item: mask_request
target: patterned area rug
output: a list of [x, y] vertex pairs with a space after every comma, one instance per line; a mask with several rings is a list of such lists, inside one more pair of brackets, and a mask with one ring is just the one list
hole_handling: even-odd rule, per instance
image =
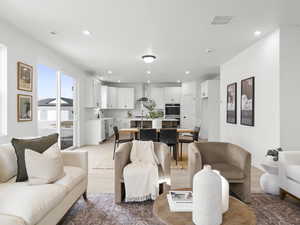
[[[60, 225], [163, 225], [158, 220], [153, 217], [152, 210], [152, 202], [150, 201], [138, 204], [125, 204], [125, 203], [118, 205], [114, 204], [113, 194], [101, 194], [97, 195], [92, 195], [88, 196], [89, 200], [86, 204], [82, 199], [78, 201], [66, 215], [60, 223]], [[283, 201], [278, 198], [280, 197], [263, 194], [253, 194], [251, 206], [255, 212], [257, 219], [257, 225], [300, 225], [300, 202], [289, 199]]]

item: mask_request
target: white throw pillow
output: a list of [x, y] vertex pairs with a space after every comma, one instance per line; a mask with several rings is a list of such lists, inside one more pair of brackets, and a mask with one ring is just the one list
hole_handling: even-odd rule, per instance
[[63, 161], [61, 153], [58, 147], [57, 143], [53, 145], [42, 154], [28, 149], [25, 150], [25, 161], [29, 184], [33, 185], [42, 184], [47, 184], [52, 183], [56, 181], [64, 176], [64, 172]]

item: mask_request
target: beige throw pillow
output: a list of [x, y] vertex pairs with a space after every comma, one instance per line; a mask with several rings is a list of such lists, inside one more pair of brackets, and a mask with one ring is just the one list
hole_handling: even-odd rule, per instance
[[48, 148], [45, 152], [41, 153], [27, 149], [25, 151], [25, 160], [26, 168], [28, 176], [28, 181], [30, 185], [47, 184], [52, 183], [56, 181], [64, 176], [64, 172], [63, 161], [60, 150], [59, 149], [57, 143]]

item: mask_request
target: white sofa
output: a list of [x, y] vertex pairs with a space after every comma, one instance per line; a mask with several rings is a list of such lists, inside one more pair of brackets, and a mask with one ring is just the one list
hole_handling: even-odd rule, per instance
[[17, 161], [13, 146], [10, 144], [0, 145], [0, 225], [56, 225], [74, 203], [79, 199], [82, 194], [85, 199], [88, 180], [88, 157], [87, 152], [71, 151], [62, 152], [64, 163], [65, 176], [61, 179], [52, 184], [40, 185], [29, 185], [28, 182], [15, 182], [15, 178], [17, 171]]
[[297, 198], [300, 198], [300, 151], [284, 151], [279, 153], [279, 176], [280, 196], [282, 200], [286, 196], [284, 195], [289, 194]]

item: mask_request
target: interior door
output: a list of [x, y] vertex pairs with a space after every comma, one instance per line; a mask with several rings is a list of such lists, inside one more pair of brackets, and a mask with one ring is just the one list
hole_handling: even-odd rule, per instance
[[190, 95], [187, 95], [182, 97], [181, 108], [181, 128], [192, 129], [195, 127], [196, 109], [195, 99], [194, 97]]

